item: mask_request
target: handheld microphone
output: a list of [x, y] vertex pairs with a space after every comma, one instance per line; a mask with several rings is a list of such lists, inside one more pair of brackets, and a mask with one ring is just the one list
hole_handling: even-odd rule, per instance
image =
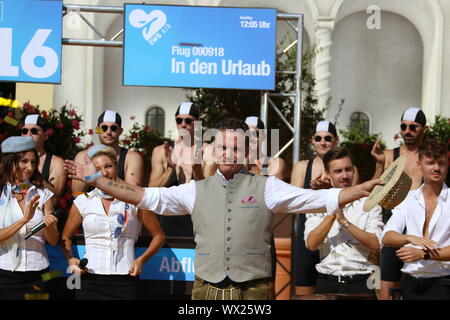
[[[36, 225], [26, 234], [24, 238], [25, 240], [29, 238], [41, 230], [46, 227], [46, 225], [44, 221], [41, 221], [40, 223]], [[63, 217], [65, 213], [63, 209], [57, 209], [54, 215], [59, 219]]]
[[83, 260], [82, 258], [79, 264], [79, 268], [81, 269], [85, 269], [86, 266], [88, 262], [88, 259], [87, 258], [83, 258]]

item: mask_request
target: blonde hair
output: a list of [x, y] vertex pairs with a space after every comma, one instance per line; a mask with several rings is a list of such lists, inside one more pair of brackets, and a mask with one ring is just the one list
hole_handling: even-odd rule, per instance
[[117, 162], [117, 154], [113, 148], [108, 146], [105, 146], [105, 147], [96, 152], [91, 158], [91, 160], [92, 160], [97, 157], [103, 155], [108, 157], [114, 164], [117, 168], [118, 163]]

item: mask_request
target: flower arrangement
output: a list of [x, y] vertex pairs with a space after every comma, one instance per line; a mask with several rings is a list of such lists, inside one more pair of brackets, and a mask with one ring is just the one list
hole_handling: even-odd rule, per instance
[[40, 110], [38, 106], [34, 106], [28, 103], [24, 103], [22, 107], [17, 109], [9, 108], [1, 108], [0, 113], [0, 143], [9, 136], [16, 135], [20, 135], [20, 131], [23, 126], [23, 122], [26, 116], [30, 114], [38, 114], [49, 122], [49, 127], [47, 133], [49, 137], [45, 144], [46, 151], [66, 159], [73, 159], [77, 153], [85, 147], [80, 145], [81, 139], [87, 134], [81, 128], [82, 116], [78, 115], [76, 108], [71, 105], [65, 105], [58, 109], [51, 109], [50, 111]]

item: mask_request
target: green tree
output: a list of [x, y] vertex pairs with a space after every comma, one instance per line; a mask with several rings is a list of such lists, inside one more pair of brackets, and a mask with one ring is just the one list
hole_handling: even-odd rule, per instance
[[425, 135], [425, 138], [429, 138], [439, 140], [448, 143], [450, 138], [450, 118], [447, 118], [436, 114], [435, 118], [434, 123], [430, 126]]

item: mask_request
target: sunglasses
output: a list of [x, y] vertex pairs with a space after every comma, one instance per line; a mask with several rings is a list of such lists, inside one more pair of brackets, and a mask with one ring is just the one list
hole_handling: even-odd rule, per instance
[[319, 136], [315, 136], [314, 139], [316, 142], [320, 142], [323, 138], [326, 142], [332, 142], [333, 138], [332, 136], [327, 136], [323, 137]]
[[193, 119], [189, 118], [184, 118], [186, 119], [180, 118], [176, 118], [176, 123], [180, 125], [180, 123], [181, 125], [184, 119], [184, 122], [188, 125], [192, 123], [193, 121]]
[[402, 124], [400, 125], [401, 131], [406, 131], [409, 126], [410, 131], [416, 131], [417, 128], [421, 127], [420, 125], [412, 124], [408, 125], [406, 124]]
[[35, 128], [28, 129], [26, 128], [22, 128], [21, 133], [23, 135], [27, 135], [29, 131], [34, 135], [39, 135], [39, 129]]
[[106, 126], [108, 125], [102, 125], [101, 128], [103, 132], [105, 132], [109, 130], [107, 129], [111, 129], [112, 132], [116, 132], [117, 131], [119, 127], [116, 125]]

